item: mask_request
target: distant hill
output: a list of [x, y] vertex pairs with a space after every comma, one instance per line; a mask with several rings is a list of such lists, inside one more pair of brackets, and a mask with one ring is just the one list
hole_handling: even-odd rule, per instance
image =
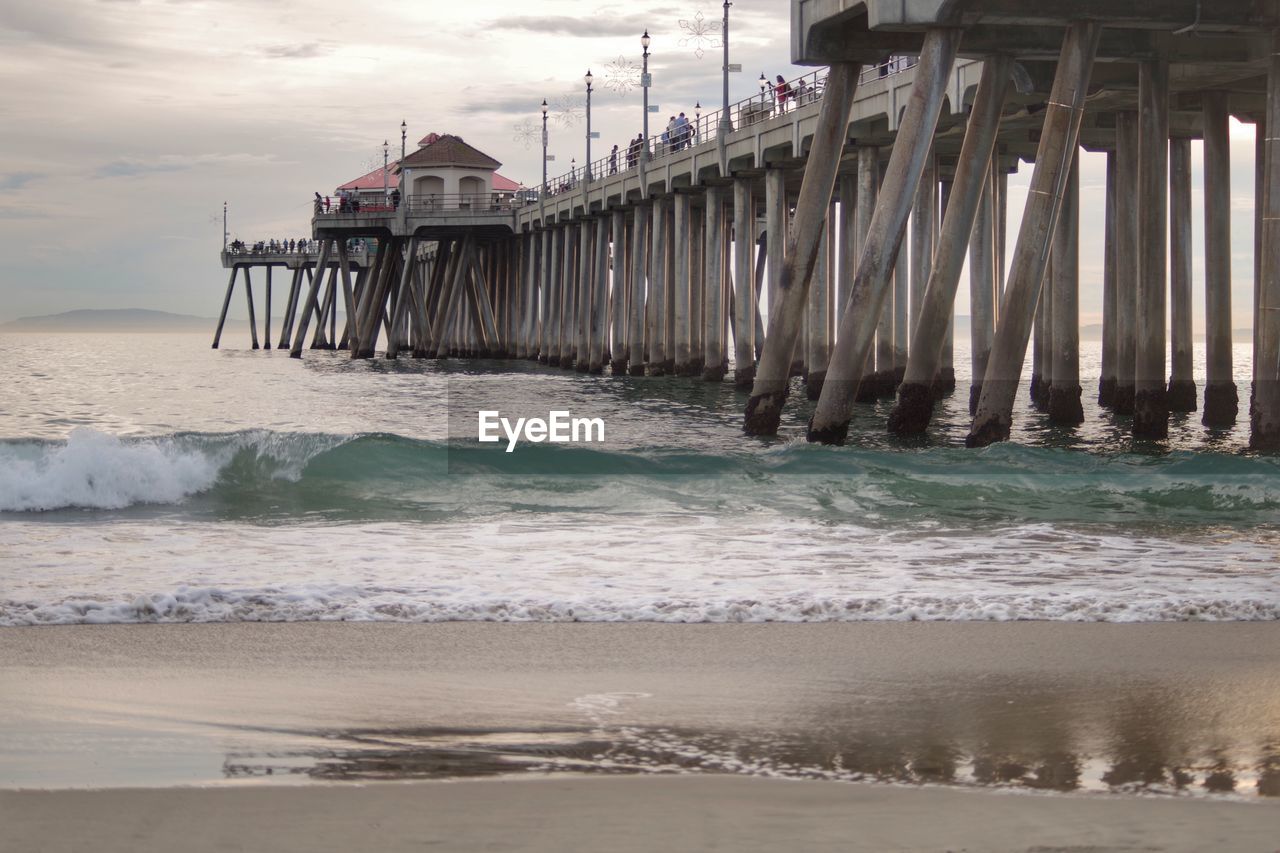
[[57, 333], [61, 332], [122, 333], [210, 332], [216, 324], [216, 319], [144, 309], [79, 309], [52, 315], [25, 317], [0, 325], [0, 332], [17, 333]]

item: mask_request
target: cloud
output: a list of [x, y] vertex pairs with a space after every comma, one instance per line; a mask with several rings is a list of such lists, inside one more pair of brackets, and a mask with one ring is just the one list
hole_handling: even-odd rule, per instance
[[260, 51], [263, 56], [274, 59], [305, 59], [316, 58], [332, 52], [332, 45], [314, 41], [297, 44], [280, 44], [263, 47]]
[[0, 191], [12, 191], [21, 189], [34, 180], [43, 177], [40, 173], [30, 172], [15, 172], [2, 175], [0, 175]]
[[189, 155], [167, 154], [146, 159], [134, 157], [122, 157], [102, 165], [92, 172], [94, 178], [139, 177], [151, 174], [177, 172], [195, 169], [204, 166], [228, 164], [239, 166], [265, 165], [269, 163], [279, 163], [273, 155], [235, 154], [211, 154]]
[[651, 15], [632, 15], [628, 16], [602, 16], [591, 18], [568, 16], [510, 16], [488, 22], [484, 28], [491, 30], [519, 30], [529, 32], [566, 35], [584, 38], [607, 37], [634, 35], [644, 30], [651, 22]]

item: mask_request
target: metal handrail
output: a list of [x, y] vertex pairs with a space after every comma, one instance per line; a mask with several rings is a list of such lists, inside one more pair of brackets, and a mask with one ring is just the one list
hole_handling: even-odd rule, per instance
[[[724, 110], [720, 108], [694, 117], [689, 123], [687, 133], [678, 140], [663, 139], [669, 133], [666, 127], [645, 139], [645, 147], [631, 148], [632, 140], [625, 146], [619, 146], [617, 162], [611, 162], [611, 154], [548, 180], [548, 195], [552, 196], [579, 189], [583, 180], [607, 179], [610, 175], [638, 168], [640, 156], [647, 147], [650, 163], [677, 152], [705, 144], [714, 143]], [[771, 81], [766, 92], [729, 104], [730, 128], [737, 130], [784, 114], [796, 108], [819, 102], [825, 90], [827, 69], [818, 69], [785, 82], [781, 98], [776, 81]], [[895, 75], [913, 67], [918, 59], [913, 56], [896, 56], [884, 63], [863, 69], [858, 84]]]

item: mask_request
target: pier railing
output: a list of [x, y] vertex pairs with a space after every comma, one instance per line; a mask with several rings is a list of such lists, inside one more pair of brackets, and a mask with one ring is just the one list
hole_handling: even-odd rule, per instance
[[316, 218], [358, 216], [384, 216], [397, 214], [402, 208], [411, 216], [422, 216], [436, 213], [490, 215], [495, 213], [510, 212], [536, 200], [537, 192], [532, 190], [515, 193], [421, 194], [411, 195], [386, 201], [357, 201], [330, 205], [328, 209], [319, 206], [315, 211]]
[[497, 212], [508, 212], [522, 207], [528, 203], [527, 198], [530, 194], [513, 194], [482, 193], [478, 194], [421, 194], [408, 196], [404, 202], [410, 215], [429, 215], [435, 212], [461, 213], [490, 214]]
[[[599, 179], [638, 167], [644, 150], [648, 150], [650, 164], [668, 155], [714, 140], [718, 134], [724, 108], [694, 115], [686, 126], [681, 126], [675, 139], [666, 124], [662, 124], [658, 132], [648, 137], [643, 148], [631, 141], [625, 147], [620, 144], [616, 158], [611, 152], [603, 157], [548, 180], [548, 195], [554, 195], [580, 188], [582, 181]], [[778, 84], [775, 79], [759, 94], [728, 105], [730, 131], [750, 127], [798, 108], [819, 102], [823, 96], [828, 69], [820, 69]], [[917, 57], [896, 56], [884, 63], [863, 69], [858, 85], [894, 75], [914, 66]]]

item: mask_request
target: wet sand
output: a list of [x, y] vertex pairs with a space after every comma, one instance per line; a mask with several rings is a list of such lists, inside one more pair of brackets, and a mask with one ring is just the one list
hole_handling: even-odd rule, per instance
[[349, 851], [473, 850], [584, 851], [724, 850], [729, 851], [831, 850], [852, 851], [1038, 851], [1274, 851], [1280, 809], [1237, 803], [1103, 797], [1008, 795], [966, 791], [725, 777], [563, 778], [547, 780], [391, 783], [354, 787], [125, 790], [86, 792], [0, 792], [0, 812], [11, 849], [111, 853], [201, 853], [226, 850]]
[[380, 849], [416, 849], [433, 838], [449, 849], [707, 849], [774, 849], [799, 844], [847, 849], [1024, 850], [1033, 848], [1274, 850], [1280, 833], [1280, 623], [1069, 624], [1029, 623], [858, 623], [801, 625], [407, 624], [338, 623], [51, 627], [0, 630], [0, 789], [0, 820], [17, 849], [173, 849], [179, 831], [211, 849], [363, 849], [374, 832]]

